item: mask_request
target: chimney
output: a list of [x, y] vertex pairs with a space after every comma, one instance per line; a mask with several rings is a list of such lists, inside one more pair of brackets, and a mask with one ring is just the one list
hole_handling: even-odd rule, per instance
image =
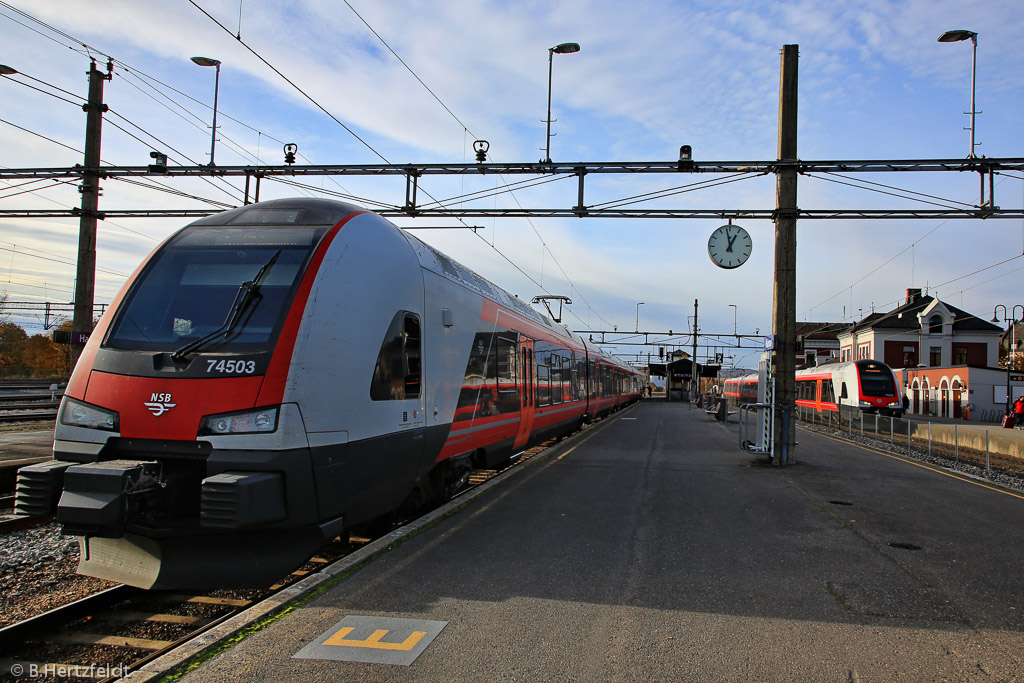
[[908, 304], [913, 302], [921, 298], [922, 292], [922, 288], [906, 288], [906, 303]]

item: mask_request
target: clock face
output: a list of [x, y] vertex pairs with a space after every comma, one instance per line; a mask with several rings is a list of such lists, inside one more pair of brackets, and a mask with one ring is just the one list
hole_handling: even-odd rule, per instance
[[708, 243], [708, 253], [712, 261], [720, 267], [728, 269], [739, 267], [748, 259], [752, 251], [752, 240], [749, 234], [744, 228], [734, 225], [723, 225], [715, 230], [710, 237]]

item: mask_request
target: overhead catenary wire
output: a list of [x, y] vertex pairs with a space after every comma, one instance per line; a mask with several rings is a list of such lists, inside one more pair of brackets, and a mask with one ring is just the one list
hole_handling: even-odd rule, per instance
[[[851, 284], [846, 286], [831, 296], [806, 310], [803, 315], [806, 319], [816, 309], [849, 291], [852, 298], [852, 288], [859, 284], [907, 252], [915, 248], [918, 243], [930, 236], [951, 221], [947, 219], [942, 221], [930, 230], [924, 234], [866, 274]], [[954, 204], [960, 204], [966, 206], [973, 206], [973, 205], [955, 200], [938, 198]], [[877, 185], [886, 188], [891, 188], [893, 187], [877, 183], [872, 183], [868, 181], [858, 181], [870, 185]], [[987, 269], [1001, 265], [1001, 262], [985, 268], [978, 272], [982, 272]], [[825, 180], [830, 180], [827, 178], [822, 178], [814, 174], [806, 174], [810, 176]], [[889, 303], [882, 306], [899, 303], [900, 299]], [[1004, 177], [1013, 177], [1011, 174], [1001, 173]], [[869, 191], [879, 191], [866, 186], [865, 189]], [[961, 278], [957, 278], [944, 284], [948, 284]], [[1001, 183], [1003, 179], [996, 183], [996, 187]], [[905, 191], [912, 194], [920, 194], [909, 191]], [[886, 192], [880, 192], [883, 194], [891, 194]], [[969, 277], [969, 275], [961, 277]], [[851, 316], [853, 312], [851, 309]]]
[[[0, 251], [12, 252], [43, 260], [70, 265], [76, 265], [75, 261], [56, 257], [52, 255], [44, 255], [25, 252], [26, 247], [22, 247], [20, 252], [12, 248], [0, 246]], [[129, 274], [104, 268], [97, 266], [95, 270], [108, 274], [127, 278]], [[17, 246], [12, 243], [4, 241], [5, 244], [12, 244], [12, 247]], [[31, 251], [39, 251], [32, 248]]]
[[[328, 110], [309, 94], [261, 55], [237, 35], [232, 34], [230, 30], [193, 0], [188, 0], [193, 6], [224, 31], [230, 35], [247, 50], [291, 86], [318, 109], [339, 125], [374, 154], [386, 163], [391, 165], [391, 162], [361, 137]], [[509, 257], [502, 253], [495, 246], [488, 243], [490, 247], [502, 255], [507, 262], [513, 263]], [[447, 208], [444, 202], [440, 202], [423, 189], [425, 194], [435, 201], [442, 208]], [[543, 291], [548, 291], [531, 277], [530, 281], [537, 285]], [[513, 264], [519, 271], [525, 275], [525, 271], [517, 265]], [[560, 268], [568, 280], [567, 275], [559, 263]], [[481, 235], [476, 235], [481, 239], [487, 242]]]
[[[865, 190], [889, 196], [908, 199], [907, 194], [913, 194], [917, 196], [915, 201], [943, 208], [952, 209], [956, 208], [950, 204], [956, 204], [967, 207], [974, 206], [971, 204], [925, 194], [891, 188], [899, 190], [899, 193], [886, 191], [870, 187], [864, 187], [860, 183], [872, 185], [882, 185], [868, 181], [846, 182], [829, 176], [834, 174], [804, 174], [808, 177], [815, 178], [829, 182]], [[930, 201], [921, 197], [926, 197], [940, 201]]]
[[[402, 65], [466, 132], [473, 136], [477, 137], [469, 128], [441, 99], [387, 42], [355, 9], [349, 2], [345, 0], [345, 3], [354, 14]], [[527, 218], [527, 221], [540, 241], [545, 250], [551, 257], [571, 288], [580, 293], [580, 297], [589, 309], [603, 321], [610, 325], [590, 304], [575, 285], [543, 238], [533, 222]], [[509, 194], [520, 208], [522, 207], [514, 193], [509, 189]], [[508, 187], [510, 186], [500, 174], [499, 179]], [[583, 322], [571, 309], [570, 314]], [[497, 250], [493, 242], [488, 242], [492, 249]], [[488, 241], [482, 235], [476, 234], [481, 240]], [[539, 283], [535, 283], [544, 291], [548, 292]], [[502, 255], [509, 261], [508, 257]]]
[[[140, 74], [142, 73], [115, 59], [101, 50], [90, 45], [34, 17], [23, 11], [13, 7], [4, 2], [0, 2], [0, 6], [4, 7], [40, 25], [75, 44], [84, 47], [90, 55], [96, 54], [101, 55], [110, 59], [112, 63], [119, 65], [119, 69], [126, 71], [133, 71]], [[13, 78], [15, 82], [66, 102], [78, 106], [81, 102], [75, 102], [61, 97], [50, 92], [45, 91]], [[77, 98], [76, 94], [54, 85], [19, 72], [19, 75], [70, 95]], [[122, 118], [128, 123], [144, 134], [158, 141], [162, 145], [169, 148], [169, 146], [154, 135], [143, 128], [123, 117]], [[1, 15], [18, 24], [50, 39], [59, 44], [63, 44], [26, 24], [0, 12]], [[143, 144], [150, 146], [151, 143], [145, 141], [127, 131], [113, 124], [113, 125]], [[227, 144], [234, 145], [236, 152], [243, 156], [247, 155], [242, 148], [232, 141], [228, 140]], [[192, 164], [199, 165], [186, 155], [178, 151], [171, 148], [175, 153], [191, 162]], [[231, 185], [226, 179], [218, 178], [218, 180], [232, 188], [233, 192], [238, 193], [239, 189]], [[177, 90], [172, 88], [174, 91], [179, 93], [200, 104], [204, 104], [193, 98], [192, 98]], [[39, 134], [29, 130], [23, 129], [27, 132], [44, 137]], [[203, 179], [208, 183], [216, 187], [210, 179]], [[154, 78], [153, 81], [160, 82], [163, 87], [170, 87]], [[61, 143], [57, 143], [69, 148], [69, 149], [75, 149]], [[226, 116], [224, 117], [236, 121], [233, 117]], [[245, 126], [253, 130], [251, 126]], [[132, 85], [138, 89], [133, 83]]]
[[[51, 25], [34, 17], [27, 13], [4, 2], [0, 2], [0, 7], [4, 7], [16, 14], [44, 28], [48, 31], [58, 36], [72, 44], [68, 45], [37, 29], [13, 17], [8, 14], [4, 14], [4, 16], [15, 23], [36, 33], [64, 47], [67, 47], [76, 52], [83, 52], [78, 48], [80, 47], [84, 49], [84, 53], [89, 55], [90, 57], [94, 57], [97, 55], [102, 55], [112, 59], [119, 69], [132, 69], [137, 74], [142, 74], [139, 70], [130, 67], [119, 60], [114, 59], [103, 51], [63, 31], [62, 31]], [[280, 75], [301, 93], [313, 102], [315, 106], [320, 106], [303, 91], [299, 88], [276, 69], [247, 45], [244, 44], [244, 41], [241, 41], [240, 34], [233, 36], [262, 61], [269, 67]], [[546, 251], [550, 254], [562, 273], [569, 282], [571, 288], [578, 292], [579, 290], [572, 282], [558, 260], [550, 250], [550, 249], [540, 236], [535, 225], [534, 226], [531, 221], [531, 226], [541, 240]], [[176, 89], [170, 88], [191, 100], [205, 107], [210, 105], [208, 105], [182, 93]], [[216, 23], [220, 25], [217, 21], [194, 2], [192, 3], [195, 7], [204, 13], [208, 17]], [[122, 131], [130, 135], [143, 144], [148, 144], [138, 137], [121, 128]], [[324, 109], [325, 112], [333, 119], [348, 130], [346, 126]], [[586, 300], [580, 291], [580, 296], [589, 308], [593, 311], [593, 307]], [[445, 107], [454, 118], [458, 121], [458, 118], [446, 105]], [[156, 79], [152, 79], [154, 82], [161, 83], [162, 87], [170, 87]], [[443, 105], [445, 104], [431, 91], [432, 95]], [[387, 161], [383, 156], [376, 152], [376, 150], [371, 150], [379, 156], [386, 161]], [[253, 130], [257, 130], [246, 124], [239, 122], [241, 124]], [[499, 251], [495, 245], [491, 244], [489, 245], [497, 251]], [[233, 117], [225, 116], [237, 122], [239, 121]], [[139, 128], [145, 135], [151, 135], [142, 130], [144, 129]], [[503, 258], [510, 261], [503, 253]], [[277, 140], [272, 136], [268, 135], [267, 137]], [[354, 136], [362, 142], [363, 142], [358, 136]], [[143, 74], [141, 75], [145, 77], [152, 78]], [[462, 126], [468, 131], [468, 127]], [[540, 288], [545, 291], [547, 291], [541, 286]], [[522, 269], [517, 267], [522, 273]], [[477, 235], [482, 239], [484, 237]], [[443, 207], [444, 203], [440, 202]], [[230, 34], [230, 30], [226, 32]], [[305, 155], [301, 155], [305, 159]], [[424, 87], [427, 87], [424, 82]], [[459, 125], [462, 125], [461, 120]], [[424, 193], [428, 195], [429, 197], [429, 193]], [[574, 316], [576, 314], [571, 312]], [[225, 28], [222, 25], [221, 28]], [[534, 281], [535, 284], [539, 284]]]
[[[5, 120], [0, 121], [18, 129], [36, 136], [75, 152], [82, 154], [80, 150], [36, 132]], [[50, 92], [15, 79], [8, 79], [14, 82], [64, 102], [79, 106], [80, 102], [75, 102]], [[117, 116], [144, 134], [148, 135], [166, 147], [171, 147], [163, 142], [147, 131], [114, 111], [109, 109], [108, 114]], [[149, 142], [143, 140], [115, 123], [108, 120], [110, 124], [144, 145], [151, 146]], [[18, 74], [30, 79], [74, 96], [75, 94], [24, 74]], [[198, 165], [195, 161], [175, 149], [171, 148], [171, 150], [187, 159], [193, 164]], [[224, 179], [220, 179], [222, 183], [228, 184], [235, 192], [239, 191]], [[208, 179], [203, 179], [213, 186], [218, 187]], [[234, 198], [235, 194], [228, 194]], [[223, 188], [218, 188], [223, 192]]]

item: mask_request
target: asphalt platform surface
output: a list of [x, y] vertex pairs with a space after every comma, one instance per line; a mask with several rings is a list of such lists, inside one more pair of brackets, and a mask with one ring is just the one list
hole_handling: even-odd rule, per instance
[[[722, 425], [687, 404], [645, 402], [597, 428], [488, 492], [436, 526], [406, 541], [322, 594], [193, 670], [181, 681], [427, 681], [575, 681], [1024, 681], [1024, 496], [801, 431], [795, 466], [772, 469], [737, 448], [737, 424]], [[410, 666], [294, 657], [303, 647], [323, 642], [341, 620], [354, 615], [447, 622]], [[377, 637], [351, 632], [368, 643]]]

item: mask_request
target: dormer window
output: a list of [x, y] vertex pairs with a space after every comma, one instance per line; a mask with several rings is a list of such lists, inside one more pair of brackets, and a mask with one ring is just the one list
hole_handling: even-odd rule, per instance
[[930, 317], [928, 322], [929, 326], [929, 334], [942, 334], [943, 320], [941, 316], [937, 315], [934, 315]]

